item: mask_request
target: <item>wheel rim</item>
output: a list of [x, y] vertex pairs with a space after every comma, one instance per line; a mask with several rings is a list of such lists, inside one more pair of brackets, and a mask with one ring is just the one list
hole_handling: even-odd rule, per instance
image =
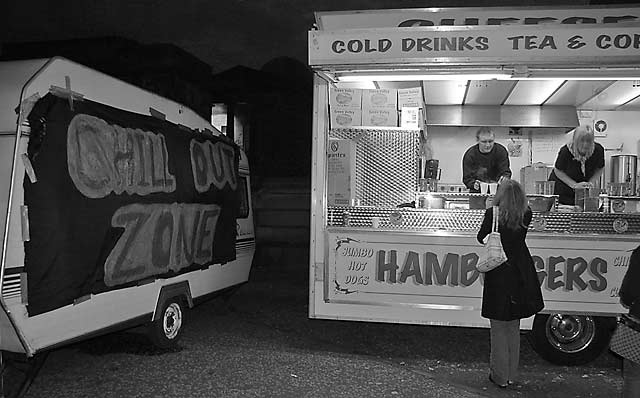
[[183, 318], [182, 315], [182, 311], [180, 305], [176, 303], [171, 303], [166, 309], [164, 313], [163, 320], [163, 328], [165, 336], [169, 339], [174, 339], [178, 334], [181, 328]]
[[595, 336], [595, 323], [593, 318], [589, 316], [553, 314], [548, 317], [546, 324], [546, 335], [548, 340], [554, 347], [563, 352], [568, 353], [574, 353], [582, 351], [591, 344]]

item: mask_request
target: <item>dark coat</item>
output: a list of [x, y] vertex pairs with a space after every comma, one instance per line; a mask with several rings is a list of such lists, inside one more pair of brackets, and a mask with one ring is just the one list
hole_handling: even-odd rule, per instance
[[[482, 303], [482, 316], [489, 319], [506, 321], [530, 317], [544, 308], [543, 300], [540, 285], [531, 255], [525, 241], [527, 229], [522, 227], [514, 230], [499, 225], [498, 230], [501, 236], [501, 242], [508, 261], [485, 274]], [[482, 243], [484, 239], [491, 231], [493, 216], [492, 208], [488, 208], [485, 213], [482, 225], [477, 235], [478, 242]], [[533, 216], [529, 207], [524, 215], [524, 223], [527, 228]]]
[[624, 276], [619, 292], [620, 299], [621, 303], [630, 309], [630, 314], [640, 318], [640, 245], [633, 252], [630, 259], [629, 267]]

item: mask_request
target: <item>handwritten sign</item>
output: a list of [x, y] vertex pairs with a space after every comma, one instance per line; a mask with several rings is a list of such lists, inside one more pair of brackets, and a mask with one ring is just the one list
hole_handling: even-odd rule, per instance
[[167, 158], [167, 149], [163, 135], [137, 129], [126, 128], [109, 124], [100, 118], [84, 114], [78, 114], [70, 121], [67, 138], [67, 160], [70, 175], [77, 189], [89, 198], [100, 198], [112, 193], [119, 194], [123, 193], [145, 195], [156, 192], [175, 192], [175, 177], [168, 171]]
[[112, 226], [124, 228], [124, 232], [109, 255], [105, 263], [105, 282], [107, 286], [115, 286], [170, 271], [177, 272], [193, 264], [203, 265], [211, 262], [215, 229], [220, 212], [220, 207], [216, 205], [184, 204], [156, 204], [148, 205], [134, 204], [118, 209], [113, 216]]
[[223, 137], [187, 129], [163, 120], [114, 108], [88, 100], [76, 101], [72, 110], [67, 99], [48, 94], [37, 102], [29, 115], [31, 130], [27, 155], [38, 177], [37, 184], [26, 178], [24, 182], [24, 200], [29, 209], [30, 239], [25, 245], [25, 265], [29, 279], [28, 313], [32, 316], [70, 304], [78, 297], [102, 292], [135, 283], [143, 279], [169, 277], [186, 272], [232, 261], [236, 257], [235, 245], [239, 207], [239, 148]]

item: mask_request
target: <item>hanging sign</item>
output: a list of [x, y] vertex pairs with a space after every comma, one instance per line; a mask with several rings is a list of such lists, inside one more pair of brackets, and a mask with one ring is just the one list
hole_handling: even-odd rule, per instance
[[[479, 306], [481, 300], [483, 279], [475, 267], [482, 247], [475, 242], [475, 237], [448, 237], [446, 244], [436, 239], [426, 240], [422, 243], [382, 242], [372, 234], [350, 234], [330, 233], [327, 274], [328, 299], [349, 302], [412, 301], [417, 299], [419, 303], [450, 302], [458, 298], [474, 298]], [[618, 305], [617, 293], [631, 252], [624, 250], [614, 250], [584, 249], [562, 240], [550, 245], [547, 240], [532, 242], [531, 254], [545, 300], [571, 302], [581, 305], [585, 303]]]
[[417, 62], [450, 63], [456, 61], [501, 61], [520, 62], [533, 61], [537, 63], [556, 62], [563, 59], [572, 63], [592, 61], [599, 57], [606, 57], [608, 63], [636, 61], [640, 60], [640, 26], [617, 26], [613, 24], [596, 26], [583, 25], [567, 26], [555, 26], [447, 27], [401, 29], [349, 30], [327, 32], [309, 31], [309, 65], [406, 63]]
[[544, 8], [521, 7], [507, 8], [485, 7], [465, 7], [461, 8], [425, 8], [390, 10], [376, 10], [337, 12], [316, 12], [317, 26], [324, 31], [346, 29], [399, 27], [438, 26], [508, 25], [565, 24], [569, 25], [584, 24], [606, 24], [632, 22], [640, 22], [640, 7], [616, 7], [596, 8], [592, 7], [560, 8]]
[[48, 94], [36, 103], [29, 115], [31, 130], [27, 154], [37, 178], [35, 183], [24, 177], [24, 203], [28, 206], [30, 240], [25, 243], [25, 266], [28, 278], [28, 313], [33, 316], [70, 304], [77, 298], [133, 285], [142, 280], [167, 277], [235, 260], [236, 219], [238, 212], [239, 148], [225, 138], [190, 130], [153, 117], [132, 113], [87, 100], [75, 101], [72, 110], [66, 99]]

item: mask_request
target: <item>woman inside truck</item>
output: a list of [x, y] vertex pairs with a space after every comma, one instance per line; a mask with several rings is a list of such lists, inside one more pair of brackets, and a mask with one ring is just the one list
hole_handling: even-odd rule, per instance
[[[490, 334], [491, 344], [489, 380], [503, 389], [516, 381], [519, 358], [520, 338], [520, 319], [529, 317], [540, 311], [544, 306], [542, 295], [532, 257], [525, 241], [527, 230], [532, 218], [532, 213], [521, 185], [514, 180], [506, 179], [499, 185], [493, 204], [499, 208], [498, 230], [507, 261], [494, 269], [485, 273], [482, 301], [482, 316], [490, 320]], [[481, 243], [492, 230], [493, 216], [493, 208], [485, 210], [484, 218], [476, 239]]]
[[582, 125], [575, 129], [570, 142], [562, 147], [559, 152], [556, 159], [553, 171], [549, 177], [549, 181], [555, 181], [554, 194], [559, 196], [559, 203], [565, 205], [575, 205], [575, 197], [574, 190], [580, 188], [592, 188], [598, 180], [603, 170], [605, 164], [604, 151], [603, 146], [594, 141], [594, 131], [590, 126]]

